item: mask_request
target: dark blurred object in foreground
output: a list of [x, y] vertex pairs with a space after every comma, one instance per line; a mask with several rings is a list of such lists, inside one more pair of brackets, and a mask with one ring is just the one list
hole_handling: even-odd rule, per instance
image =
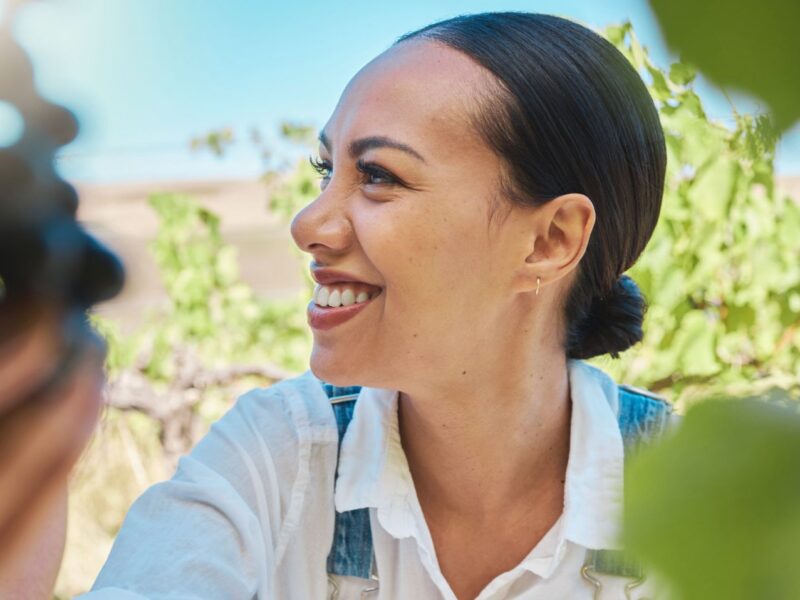
[[119, 260], [84, 231], [75, 220], [78, 201], [74, 189], [56, 174], [53, 164], [54, 152], [61, 146], [73, 140], [77, 133], [77, 122], [70, 112], [39, 97], [35, 90], [31, 63], [12, 37], [8, 18], [0, 27], [0, 99], [16, 107], [24, 118], [25, 126], [22, 136], [14, 145], [0, 149], [0, 279], [3, 285], [2, 302], [34, 298], [81, 309], [116, 295], [123, 285], [123, 270]]
[[121, 262], [76, 223], [77, 196], [73, 188], [56, 174], [53, 163], [56, 150], [76, 137], [77, 122], [70, 112], [38, 97], [30, 61], [12, 37], [10, 22], [20, 2], [9, 1], [2, 7], [0, 27], [0, 102], [13, 106], [22, 116], [25, 125], [19, 140], [0, 148], [0, 597], [50, 597], [65, 536], [67, 477], [95, 428], [102, 405], [104, 344], [87, 323], [87, 308], [118, 293], [124, 282]]

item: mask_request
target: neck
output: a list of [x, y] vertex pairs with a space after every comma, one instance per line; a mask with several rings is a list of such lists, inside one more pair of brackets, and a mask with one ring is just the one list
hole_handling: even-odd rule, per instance
[[493, 360], [488, 355], [469, 363], [481, 366], [464, 375], [464, 382], [429, 394], [400, 392], [398, 410], [400, 434], [418, 496], [425, 511], [481, 519], [521, 506], [535, 506], [545, 502], [552, 504], [563, 502], [563, 486], [569, 449], [570, 409], [569, 388], [566, 357], [562, 353], [528, 348], [528, 352], [492, 353], [503, 358]]

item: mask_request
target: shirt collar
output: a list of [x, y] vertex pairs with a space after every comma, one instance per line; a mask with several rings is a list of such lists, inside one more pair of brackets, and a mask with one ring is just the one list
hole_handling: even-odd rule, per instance
[[565, 501], [563, 517], [564, 537], [586, 548], [601, 549], [619, 548], [619, 520], [622, 508], [624, 464], [622, 436], [617, 422], [618, 404], [617, 384], [604, 372], [582, 361], [573, 360], [568, 362], [572, 405], [570, 448], [565, 485]]
[[[587, 548], [617, 548], [623, 489], [623, 444], [616, 417], [618, 409], [617, 386], [606, 373], [582, 361], [569, 360], [568, 371], [572, 404], [569, 459], [566, 473], [564, 511], [546, 542], [535, 547], [529, 556], [531, 569], [543, 576], [542, 553], [548, 547], [556, 551], [566, 539]], [[398, 394], [397, 390], [363, 387], [357, 399], [352, 419], [342, 441], [335, 494], [335, 509], [340, 512], [367, 507], [377, 507], [379, 521], [388, 532], [398, 538], [414, 535], [427, 546], [430, 542], [400, 439], [397, 414]]]
[[338, 475], [335, 492], [335, 509], [340, 512], [366, 507], [387, 508], [402, 504], [413, 489], [413, 483], [400, 439], [397, 411], [399, 393], [395, 390], [362, 387], [356, 402], [352, 418], [342, 441], [339, 457]]

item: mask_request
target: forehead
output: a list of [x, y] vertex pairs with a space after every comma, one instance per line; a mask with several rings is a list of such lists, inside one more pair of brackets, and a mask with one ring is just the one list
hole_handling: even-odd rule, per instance
[[490, 74], [462, 53], [436, 42], [411, 40], [392, 47], [362, 68], [347, 86], [324, 130], [334, 146], [350, 139], [373, 135], [385, 135], [413, 145], [424, 155], [426, 150], [436, 152], [443, 143], [452, 147], [454, 142], [477, 141], [470, 117], [477, 109], [478, 93], [489, 89], [491, 82]]

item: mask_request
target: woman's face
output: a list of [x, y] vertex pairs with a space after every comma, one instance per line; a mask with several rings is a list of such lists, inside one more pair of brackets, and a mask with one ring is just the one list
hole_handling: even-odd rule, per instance
[[[473, 366], [492, 359], [506, 341], [515, 313], [525, 309], [514, 290], [517, 267], [532, 250], [531, 216], [536, 209], [511, 208], [499, 194], [500, 161], [476, 133], [469, 118], [476, 110], [476, 91], [491, 89], [490, 75], [461, 53], [431, 41], [411, 41], [393, 47], [362, 69], [350, 82], [320, 136], [321, 194], [295, 217], [290, 230], [299, 247], [313, 256], [312, 267], [330, 268], [382, 289], [350, 318], [330, 328], [314, 327], [315, 320], [325, 321], [338, 309], [310, 307], [314, 343], [310, 367], [318, 377], [338, 385], [355, 384], [406, 390], [412, 383], [464, 381]], [[334, 284], [327, 291], [351, 289], [355, 293], [375, 290], [356, 285]], [[492, 207], [501, 206], [494, 219], [489, 219]]]

